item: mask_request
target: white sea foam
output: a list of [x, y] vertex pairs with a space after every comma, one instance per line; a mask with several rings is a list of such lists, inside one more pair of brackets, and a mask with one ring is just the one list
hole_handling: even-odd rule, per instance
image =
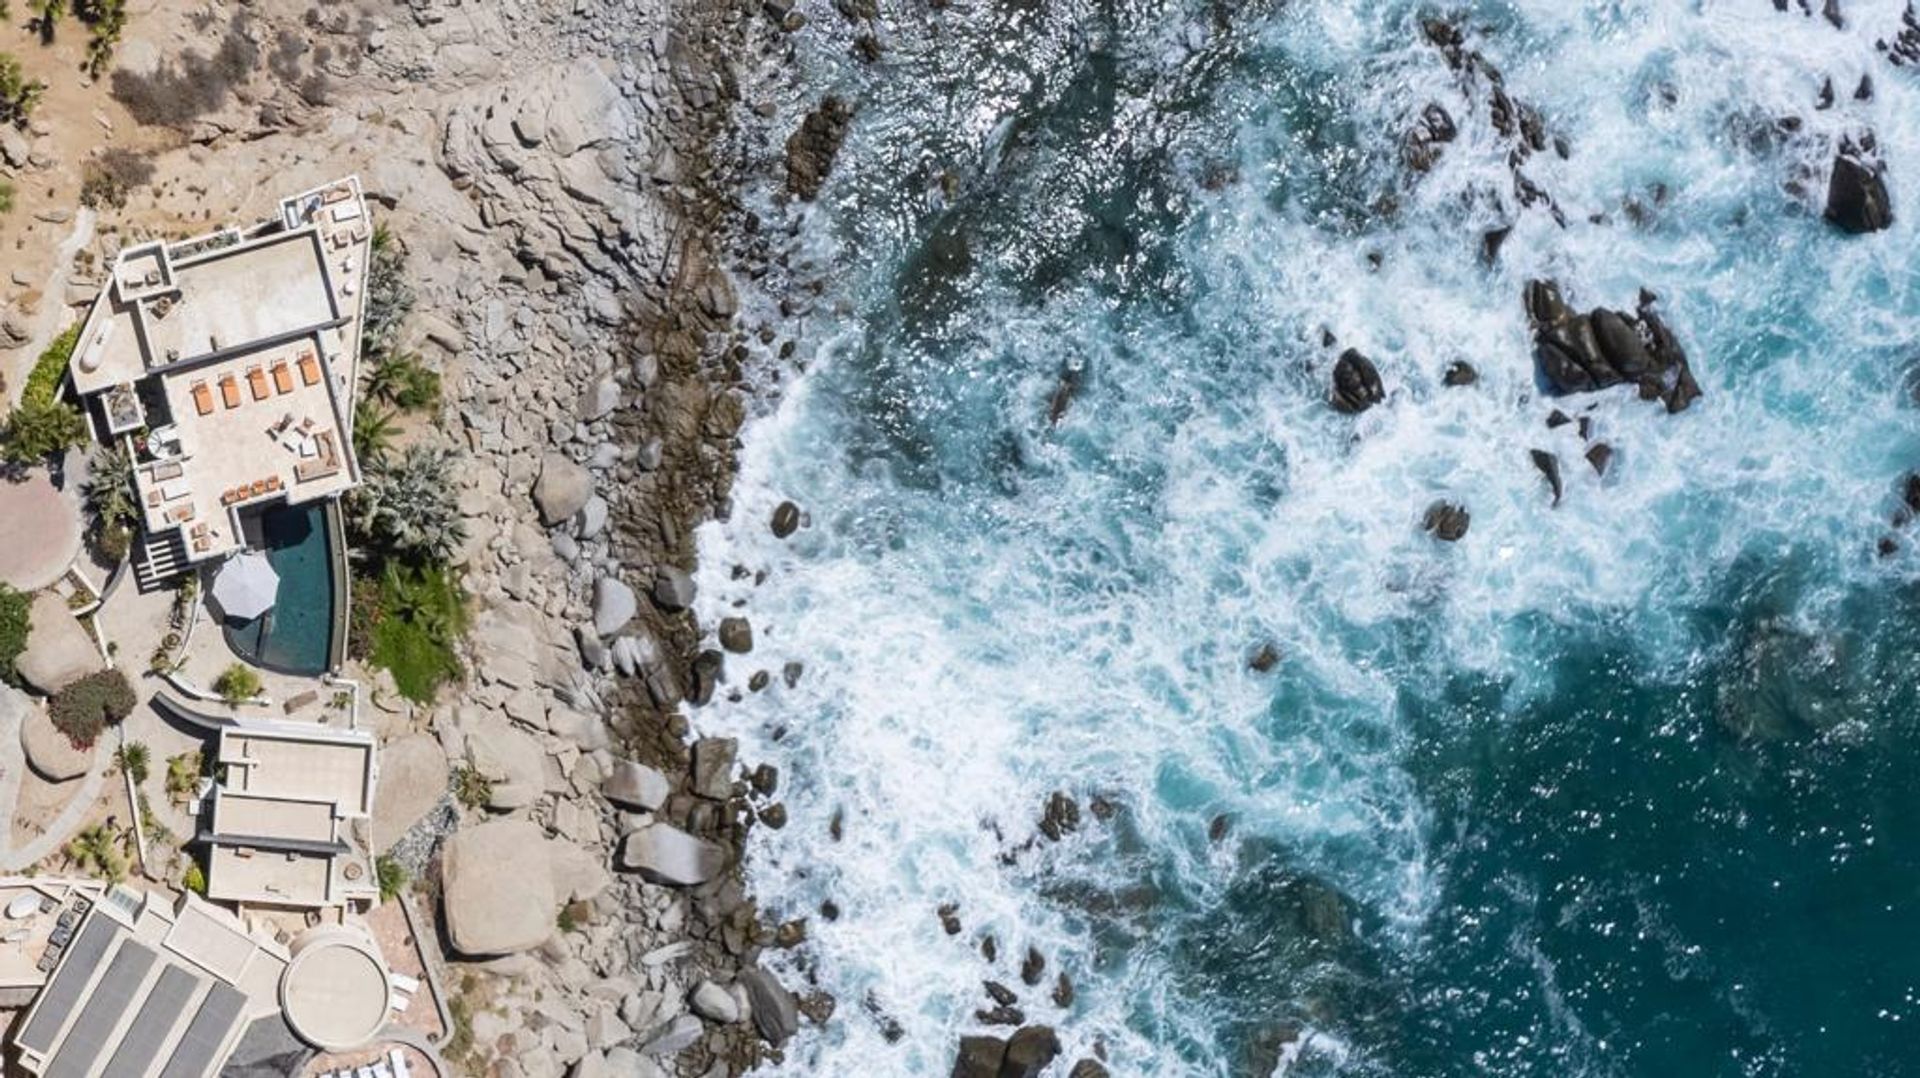
[[[1488, 5], [1485, 50], [1574, 152], [1527, 165], [1570, 220], [1524, 214], [1494, 270], [1478, 264], [1479, 231], [1497, 222], [1461, 210], [1464, 191], [1511, 183], [1483, 102], [1469, 110], [1404, 5], [1326, 1], [1247, 27], [1138, 15], [1107, 43], [1124, 67], [1126, 134], [1172, 139], [1200, 158], [1208, 126], [1146, 109], [1189, 79], [1223, 32], [1320, 74], [1373, 146], [1393, 155], [1395, 133], [1430, 98], [1444, 101], [1463, 131], [1389, 224], [1356, 234], [1275, 193], [1301, 183], [1298, 119], [1272, 109], [1272, 70], [1218, 88], [1212, 135], [1229, 134], [1241, 179], [1222, 191], [1186, 190], [1179, 254], [1187, 318], [1133, 316], [1093, 287], [1063, 286], [1038, 305], [1003, 295], [956, 352], [917, 352], [856, 318], [819, 325], [813, 371], [746, 432], [733, 520], [701, 531], [703, 622], [745, 600], [759, 648], [736, 672], [804, 660], [802, 682], [699, 712], [696, 726], [746, 736], [750, 755], [783, 764], [793, 825], [754, 839], [750, 878], [763, 901], [783, 915], [805, 915], [830, 896], [844, 912], [835, 923], [814, 915], [805, 958], [777, 957], [796, 978], [803, 960], [840, 999], [839, 1017], [768, 1073], [943, 1075], [989, 975], [1008, 980], [1029, 943], [1081, 984], [1074, 1016], [1058, 1023], [1070, 1054], [1103, 1042], [1126, 1074], [1232, 1074], [1213, 1014], [1194, 1004], [1169, 944], [1116, 945], [1082, 907], [1043, 894], [1062, 879], [1165, 887], [1205, 918], [1237, 864], [1204, 837], [1213, 814], [1232, 814], [1235, 838], [1266, 838], [1367, 906], [1378, 946], [1416, 950], [1435, 891], [1425, 810], [1400, 767], [1399, 703], [1467, 670], [1506, 682], [1512, 702], [1549, 692], [1540, 623], [1629, 626], [1648, 666], [1681, 678], [1705, 646], [1689, 617], [1741, 556], [1814, 558], [1836, 583], [1796, 611], [1815, 624], [1848, 582], [1912, 567], [1871, 557], [1895, 478], [1917, 455], [1896, 363], [1920, 326], [1907, 257], [1920, 216], [1920, 89], [1879, 62], [1870, 43], [1899, 19], [1899, 1], [1849, 4], [1847, 32], [1750, 2]], [[982, 66], [979, 86], [917, 89], [898, 71], [863, 114], [813, 240], [859, 310], [879, 310], [912, 212], [884, 197], [920, 167], [928, 128], [953, 132], [948, 152], [976, 154], [969, 184], [1015, 184], [1047, 154], [1005, 122], [1029, 86], [1008, 67]], [[1690, 352], [1705, 398], [1677, 417], [1622, 390], [1552, 402], [1535, 390], [1520, 292], [1531, 276], [1556, 276], [1577, 305], [1628, 308], [1647, 285]], [[1893, 232], [1848, 240], [1817, 223], [1832, 141], [1870, 126], [1895, 164]], [[1120, 797], [1147, 853], [1119, 853], [1101, 828], [1012, 857], [1056, 789]], [[1313, 344], [1323, 326], [1376, 360], [1392, 396], [1359, 419], [1331, 415], [1322, 395], [1332, 357]], [[939, 483], [911, 472], [858, 408], [895, 407], [945, 456]], [[1576, 428], [1544, 426], [1552, 406], [1590, 419], [1618, 455], [1605, 479], [1591, 473]], [[1443, 496], [1472, 510], [1467, 540], [1443, 546], [1419, 532], [1422, 509]], [[1056, 430], [1044, 418], [1056, 371], [1086, 360], [1089, 384]], [[974, 251], [976, 263], [1029, 264], [1078, 224], [1050, 217], [1029, 249]], [[1071, 65], [1078, 33], [1024, 38], [1031, 72]], [[1791, 114], [1805, 125], [1781, 150], [1752, 151], [1739, 127]], [[789, 496], [811, 512], [811, 526], [784, 543], [766, 534], [773, 505]], [[1076, 184], [1128, 161], [1121, 137], [1057, 176]], [[1567, 491], [1556, 509], [1527, 458], [1535, 447], [1558, 453]], [[1671, 193], [1648, 228], [1627, 224], [1621, 206], [1661, 182]], [[1247, 650], [1270, 638], [1286, 657], [1270, 679], [1244, 670]], [[942, 45], [901, 26], [896, 47], [910, 67]], [[1458, 358], [1480, 369], [1477, 388], [1444, 389], [1439, 373]], [[893, 1045], [861, 1010], [868, 993], [906, 1033]], [[1816, 176], [1798, 210], [1782, 187], [1797, 159]], [[902, 366], [894, 384], [872, 388], [870, 347]], [[956, 902], [966, 932], [948, 939], [933, 912]], [[1826, 74], [1842, 99], [1830, 113], [1810, 107]], [[985, 932], [1002, 945], [991, 973], [974, 950]], [[1871, 104], [1848, 100], [1861, 71], [1879, 87]], [[735, 563], [769, 571], [764, 586], [730, 577]], [[834, 813], [845, 813], [845, 841], [825, 837]], [[815, 56], [824, 79], [858, 77]], [[981, 460], [1010, 441], [1008, 465]]]

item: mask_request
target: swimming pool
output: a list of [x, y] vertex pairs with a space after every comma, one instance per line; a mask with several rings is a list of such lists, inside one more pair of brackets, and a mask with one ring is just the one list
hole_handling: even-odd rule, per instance
[[336, 618], [335, 558], [324, 503], [304, 506], [282, 506], [262, 512], [257, 523], [260, 545], [279, 576], [275, 605], [266, 614], [240, 625], [227, 624], [224, 630], [229, 647], [247, 661], [267, 669], [298, 675], [318, 675], [331, 669]]

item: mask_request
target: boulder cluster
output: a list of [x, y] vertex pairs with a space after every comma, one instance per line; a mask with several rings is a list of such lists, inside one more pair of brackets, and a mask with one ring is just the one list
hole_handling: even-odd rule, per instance
[[1670, 413], [1682, 411], [1701, 395], [1684, 350], [1654, 308], [1656, 297], [1643, 289], [1634, 313], [1598, 307], [1581, 314], [1567, 305], [1553, 280], [1533, 280], [1526, 286], [1524, 299], [1534, 337], [1536, 368], [1550, 391], [1556, 395], [1589, 392], [1626, 384], [1637, 385], [1641, 399], [1663, 401]]

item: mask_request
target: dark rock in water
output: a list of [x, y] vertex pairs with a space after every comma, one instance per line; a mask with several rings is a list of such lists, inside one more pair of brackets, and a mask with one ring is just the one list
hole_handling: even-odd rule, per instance
[[835, 809], [830, 818], [829, 825], [829, 837], [836, 843], [842, 840], [844, 836], [844, 814], [842, 809]]
[[790, 501], [783, 501], [775, 508], [771, 522], [771, 531], [776, 538], [784, 539], [790, 536], [799, 528], [801, 521], [801, 513], [796, 504]]
[[1260, 644], [1248, 659], [1248, 665], [1251, 670], [1260, 673], [1268, 673], [1277, 667], [1281, 657], [1277, 648], [1270, 642]]
[[1048, 839], [1057, 842], [1066, 834], [1077, 830], [1080, 822], [1080, 812], [1077, 802], [1064, 792], [1056, 791], [1049, 797], [1039, 828]]
[[829, 899], [822, 902], [819, 908], [819, 912], [823, 919], [829, 922], [834, 922], [839, 919], [841, 912], [840, 907], [833, 901]]
[[1299, 1041], [1302, 1031], [1299, 1025], [1288, 1021], [1281, 1021], [1266, 1024], [1251, 1035], [1244, 1048], [1245, 1062], [1237, 1073], [1271, 1075], [1277, 1071], [1288, 1050]]
[[1533, 449], [1529, 453], [1534, 466], [1541, 472], [1548, 482], [1552, 495], [1552, 504], [1557, 507], [1563, 495], [1563, 484], [1557, 455], [1545, 450]]
[[980, 951], [985, 961], [991, 964], [997, 961], [998, 948], [997, 939], [989, 933], [980, 940]]
[[1403, 140], [1402, 149], [1403, 163], [1413, 172], [1427, 172], [1438, 160], [1441, 146], [1454, 140], [1458, 132], [1452, 117], [1443, 106], [1434, 101], [1426, 106]]
[[1556, 429], [1569, 423], [1573, 422], [1573, 418], [1557, 408], [1552, 410], [1546, 420], [1546, 426], [1550, 429]]
[[1212, 819], [1209, 826], [1208, 835], [1211, 842], [1218, 843], [1226, 838], [1231, 828], [1231, 818], [1226, 814], [1219, 814]]
[[937, 915], [946, 934], [950, 936], [958, 935], [962, 929], [962, 925], [958, 915], [958, 906], [951, 903], [946, 903], [937, 908]]
[[[1654, 297], [1643, 290], [1634, 314], [1601, 308], [1583, 315], [1568, 307], [1553, 281], [1529, 281], [1523, 297], [1533, 330], [1537, 371], [1552, 393], [1563, 394], [1600, 390], [1623, 384], [1638, 385], [1642, 398], [1664, 400], [1670, 413], [1682, 410], [1701, 394], [1683, 348], [1653, 308]], [[1549, 425], [1567, 421], [1557, 410]]]
[[804, 671], [804, 665], [797, 661], [789, 661], [782, 667], [782, 678], [788, 688], [792, 688], [797, 685]]
[[1019, 1007], [1008, 1005], [1000, 1005], [989, 1009], [977, 1009], [974, 1014], [974, 1019], [984, 1025], [995, 1026], [1022, 1026], [1025, 1022], [1025, 1014]]
[[1582, 441], [1590, 440], [1593, 427], [1593, 423], [1591, 417], [1583, 416], [1577, 421], [1577, 431], [1579, 436]]
[[695, 658], [691, 666], [693, 686], [687, 701], [696, 706], [703, 706], [710, 701], [724, 666], [724, 658], [717, 649], [703, 649]]
[[1847, 717], [1849, 689], [1844, 679], [1843, 637], [1818, 638], [1796, 628], [1783, 618], [1768, 617], [1746, 625], [1740, 634], [1738, 648], [1716, 685], [1715, 721], [1724, 732], [1743, 743], [1780, 741], [1829, 729]]
[[1064, 970], [1057, 974], [1055, 985], [1050, 997], [1055, 1005], [1063, 1009], [1071, 1007], [1076, 997], [1075, 989], [1072, 980]]
[[1335, 888], [1309, 875], [1290, 876], [1282, 885], [1279, 897], [1291, 913], [1297, 930], [1311, 943], [1328, 948], [1341, 948], [1353, 942], [1352, 912], [1346, 898]]
[[771, 684], [771, 675], [765, 670], [758, 670], [751, 675], [748, 682], [748, 690], [755, 693], [763, 691]]
[[829, 95], [803, 119], [801, 126], [789, 137], [785, 146], [788, 190], [803, 200], [810, 201], [816, 197], [830, 172], [836, 156], [845, 138], [853, 116], [852, 108], [837, 96]]
[[723, 649], [734, 654], [745, 654], [751, 652], [753, 647], [753, 635], [750, 621], [743, 617], [733, 616], [722, 619], [717, 630], [717, 637]]
[[1497, 261], [1501, 250], [1513, 230], [1511, 224], [1487, 230], [1482, 234], [1481, 257], [1484, 264], [1491, 265]]
[[1010, 1038], [997, 1078], [1038, 1078], [1060, 1053], [1061, 1047], [1053, 1028], [1042, 1025], [1022, 1027]]
[[777, 830], [783, 829], [788, 822], [788, 811], [784, 803], [775, 803], [761, 810], [758, 817], [761, 823], [772, 829]]
[[1604, 442], [1591, 445], [1584, 455], [1587, 460], [1597, 475], [1605, 476], [1614, 452], [1610, 446]]
[[1464, 361], [1455, 361], [1450, 363], [1443, 374], [1442, 383], [1448, 387], [1462, 387], [1474, 385], [1478, 380], [1477, 370], [1470, 364]]
[[1864, 102], [1873, 100], [1874, 95], [1874, 84], [1870, 74], [1863, 74], [1853, 95], [1854, 100]]
[[1824, 110], [1831, 108], [1835, 100], [1835, 89], [1831, 77], [1827, 77], [1823, 81], [1817, 97], [1816, 110]]
[[1012, 1006], [1018, 1002], [1018, 995], [1006, 986], [996, 981], [987, 980], [983, 982], [984, 990], [995, 1003], [1004, 1006]]
[[[863, 1003], [864, 1008], [877, 1024], [885, 1041], [890, 1044], [898, 1044], [904, 1037], [905, 1031], [897, 1019], [892, 1016], [873, 992], [869, 991], [864, 998]], [[984, 1038], [998, 1042], [998, 1038]], [[987, 1074], [996, 1073], [990, 1069]], [[1004, 1045], [999, 1052], [1004, 1053]], [[997, 1061], [992, 1065], [997, 1068]]]
[[808, 928], [806, 919], [800, 918], [787, 921], [779, 925], [775, 932], [774, 945], [785, 950], [797, 947], [808, 939]]
[[1111, 799], [1103, 795], [1097, 794], [1090, 799], [1089, 810], [1096, 820], [1103, 822], [1111, 820], [1119, 812], [1119, 806]]
[[1903, 481], [1902, 488], [1902, 500], [1907, 509], [1915, 513], [1920, 513], [1920, 472], [1909, 472]]
[[1841, 13], [1839, 0], [1825, 0], [1823, 7], [1823, 16], [1835, 29], [1845, 29], [1845, 21]]
[[1864, 234], [1888, 228], [1893, 220], [1889, 193], [1885, 183], [1883, 166], [1862, 161], [1858, 157], [1844, 153], [1835, 158], [1830, 181], [1825, 218], [1849, 234]]
[[1082, 370], [1077, 366], [1069, 366], [1062, 370], [1049, 404], [1049, 426], [1056, 426], [1065, 415], [1080, 391], [1083, 377]]
[[770, 796], [776, 792], [779, 784], [779, 769], [775, 765], [763, 763], [756, 766], [750, 775], [749, 780], [754, 792], [763, 797]]
[[1893, 556], [1900, 551], [1900, 543], [1892, 536], [1884, 536], [1878, 541], [1877, 548], [1878, 555], [1883, 558]]
[[1021, 969], [1021, 980], [1028, 986], [1037, 986], [1042, 978], [1046, 964], [1044, 956], [1034, 947], [1030, 946], [1023, 961]]
[[1438, 501], [1429, 506], [1423, 518], [1422, 528], [1441, 540], [1454, 543], [1465, 536], [1470, 524], [1470, 514], [1464, 507], [1445, 501]]
[[1385, 399], [1384, 388], [1377, 369], [1368, 358], [1356, 350], [1348, 349], [1339, 357], [1334, 369], [1332, 393], [1330, 399], [1336, 410], [1345, 414], [1358, 414]]
[[1097, 1061], [1090, 1059], [1082, 1059], [1075, 1063], [1067, 1078], [1110, 1078], [1110, 1073], [1107, 1068]]
[[1007, 1042], [1001, 1038], [988, 1036], [968, 1036], [961, 1038], [951, 1078], [998, 1078], [1007, 1050]]

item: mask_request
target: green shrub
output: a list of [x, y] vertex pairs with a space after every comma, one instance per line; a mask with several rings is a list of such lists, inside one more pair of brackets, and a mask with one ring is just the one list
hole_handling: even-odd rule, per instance
[[135, 785], [144, 784], [149, 775], [150, 751], [145, 744], [137, 741], [125, 743], [116, 753], [117, 760], [122, 769], [131, 779]]
[[84, 323], [82, 323], [73, 325], [53, 340], [36, 360], [22, 393], [22, 404], [51, 404], [58, 399], [61, 385]]
[[0, 680], [15, 681], [15, 661], [25, 648], [30, 630], [30, 616], [31, 600], [29, 596], [0, 582]]
[[255, 670], [243, 663], [233, 663], [214, 682], [214, 689], [228, 704], [237, 704], [251, 700], [259, 696], [263, 688], [262, 680]]
[[44, 82], [26, 77], [18, 60], [9, 54], [0, 51], [0, 122], [25, 126], [47, 90]]
[[463, 806], [473, 809], [485, 807], [492, 798], [492, 785], [489, 779], [470, 764], [463, 764], [454, 769], [451, 776], [454, 796]]
[[76, 747], [90, 747], [106, 727], [120, 723], [137, 705], [137, 697], [125, 676], [117, 669], [108, 669], [82, 677], [55, 694], [49, 705], [50, 717], [55, 726], [67, 735]]
[[80, 832], [68, 843], [64, 851], [68, 859], [84, 871], [88, 871], [112, 883], [117, 883], [125, 879], [127, 864], [121, 849], [124, 839], [115, 829], [104, 823], [94, 825]]
[[0, 216], [11, 212], [15, 206], [16, 189], [12, 182], [0, 177]]
[[373, 665], [389, 670], [402, 696], [419, 703], [431, 703], [441, 685], [457, 680], [465, 672], [455, 649], [466, 628], [465, 594], [451, 570], [435, 565], [409, 567], [389, 562], [381, 574], [379, 606], [383, 614], [373, 627], [369, 657]]
[[197, 752], [184, 752], [170, 757], [167, 762], [167, 773], [165, 779], [165, 789], [170, 796], [180, 800], [191, 796], [199, 781], [201, 773], [201, 755]]
[[141, 124], [185, 127], [204, 114], [224, 106], [234, 88], [244, 83], [258, 66], [259, 51], [251, 37], [245, 15], [235, 19], [212, 57], [190, 48], [182, 53], [175, 62], [163, 64], [150, 72], [139, 74], [123, 70], [112, 73], [111, 92]]
[[181, 885], [183, 889], [202, 896], [206, 894], [207, 884], [204, 873], [197, 861], [189, 860], [182, 876]]

